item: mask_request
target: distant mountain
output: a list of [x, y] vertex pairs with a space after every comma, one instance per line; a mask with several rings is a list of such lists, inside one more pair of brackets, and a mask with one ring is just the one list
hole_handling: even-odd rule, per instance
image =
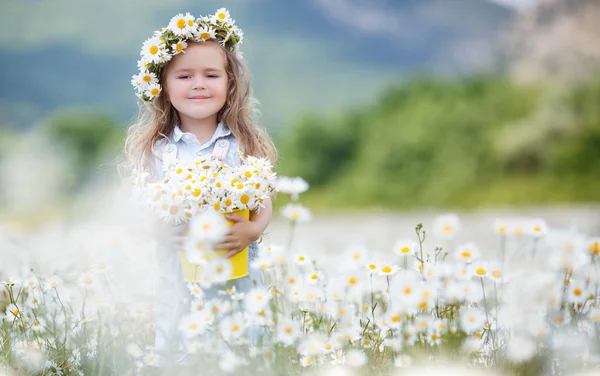
[[[487, 58], [489, 43], [493, 42], [496, 34], [512, 17], [511, 10], [480, 0], [373, 0], [369, 2], [346, 0], [307, 0], [303, 1], [249, 0], [210, 1], [201, 6], [190, 0], [181, 0], [167, 4], [152, 0], [143, 8], [112, 1], [114, 9], [105, 9], [96, 3], [99, 21], [90, 13], [89, 40], [69, 36], [70, 28], [77, 29], [73, 19], [82, 11], [76, 3], [49, 16], [53, 26], [39, 25], [39, 33], [50, 33], [49, 26], [60, 36], [42, 43], [34, 36], [12, 44], [10, 36], [18, 37], [19, 30], [11, 26], [25, 9], [32, 12], [34, 18], [44, 19], [47, 4], [41, 1], [26, 9], [10, 3], [4, 5], [6, 12], [0, 18], [0, 48], [0, 125], [18, 128], [26, 128], [34, 125], [36, 121], [64, 107], [83, 106], [105, 109], [127, 123], [136, 113], [135, 97], [129, 83], [131, 75], [135, 73], [139, 49], [152, 30], [167, 24], [171, 15], [187, 10], [197, 15], [215, 11], [215, 4], [227, 7], [247, 36], [243, 49], [253, 76], [255, 94], [261, 102], [262, 120], [270, 128], [275, 130], [287, 124], [304, 111], [324, 112], [375, 99], [385, 86], [401, 80], [411, 74], [429, 72], [449, 74], [468, 71]], [[143, 26], [130, 27], [120, 21], [143, 11]], [[94, 22], [122, 28], [108, 32], [105, 40], [98, 36]], [[116, 40], [113, 49], [109, 38], [116, 32], [127, 37]], [[111, 53], [101, 52], [109, 47]], [[156, 10], [149, 9], [155, 3]]]

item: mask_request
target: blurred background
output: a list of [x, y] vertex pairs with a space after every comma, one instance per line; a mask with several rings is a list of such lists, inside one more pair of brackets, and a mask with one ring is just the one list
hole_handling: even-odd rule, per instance
[[136, 117], [136, 98], [130, 84], [142, 43], [180, 11], [198, 16], [213, 13], [218, 7], [226, 7], [246, 35], [242, 50], [252, 73], [253, 86], [262, 114], [260, 120], [273, 136], [280, 152], [278, 174], [304, 177], [312, 188], [302, 199], [313, 211], [330, 213], [342, 210], [363, 213], [379, 210], [487, 210], [491, 208], [545, 208], [582, 208], [598, 228], [597, 203], [600, 199], [600, 2], [596, 0], [284, 0], [155, 1], [0, 0], [0, 154], [2, 187], [0, 215], [5, 223], [21, 215], [41, 220], [61, 214], [73, 197], [101, 203], [90, 191], [116, 179], [116, 167], [128, 124]]

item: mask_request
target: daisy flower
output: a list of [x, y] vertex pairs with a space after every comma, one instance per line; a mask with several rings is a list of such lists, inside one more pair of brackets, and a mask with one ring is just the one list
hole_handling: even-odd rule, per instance
[[261, 287], [256, 287], [246, 294], [244, 301], [244, 305], [246, 310], [250, 312], [257, 312], [266, 308], [272, 296], [270, 291], [265, 288]]
[[303, 355], [312, 356], [322, 353], [326, 342], [328, 338], [314, 334], [308, 336], [299, 344], [298, 348], [298, 352]]
[[189, 237], [194, 240], [214, 243], [222, 241], [229, 230], [229, 227], [223, 215], [212, 210], [208, 210], [193, 219], [190, 223], [190, 230]]
[[281, 214], [286, 218], [293, 221], [300, 222], [306, 222], [310, 221], [312, 217], [309, 209], [300, 204], [293, 204], [291, 203], [284, 206], [281, 210]]
[[6, 280], [1, 282], [1, 284], [6, 286], [11, 287], [18, 286], [20, 283], [17, 279], [11, 276]]
[[476, 332], [482, 329], [486, 321], [485, 314], [479, 310], [475, 309], [464, 309], [460, 315], [460, 324], [462, 329], [468, 334]]
[[395, 360], [394, 362], [394, 366], [400, 368], [407, 368], [411, 366], [412, 364], [412, 359], [410, 356], [406, 355], [398, 355]]
[[61, 278], [55, 275], [46, 280], [45, 283], [45, 288], [48, 290], [53, 288], [57, 288], [62, 282]]
[[340, 267], [340, 271], [348, 271], [357, 270], [363, 267], [367, 261], [370, 256], [370, 251], [365, 247], [361, 245], [351, 245], [344, 253], [339, 263]]
[[310, 266], [311, 264], [311, 260], [307, 253], [296, 253], [293, 257], [293, 262], [297, 265], [302, 267], [305, 266]]
[[455, 259], [463, 261], [467, 263], [470, 263], [475, 260], [479, 258], [480, 252], [476, 245], [473, 243], [468, 243], [458, 246], [454, 254]]
[[216, 33], [214, 28], [210, 26], [203, 26], [198, 29], [198, 34], [197, 36], [199, 40], [204, 41], [217, 38], [216, 37]]
[[584, 284], [578, 281], [573, 281], [568, 284], [567, 288], [567, 292], [566, 301], [577, 304], [585, 302], [590, 297], [590, 293], [586, 289]]
[[219, 330], [224, 340], [229, 341], [229, 342], [237, 339], [243, 336], [245, 329], [247, 325], [243, 315], [240, 311], [234, 314], [226, 317], [220, 321], [219, 326]]
[[302, 367], [306, 367], [310, 366], [314, 364], [314, 357], [310, 356], [302, 356], [300, 360], [300, 364]]
[[536, 218], [529, 221], [528, 222], [527, 231], [525, 232], [531, 236], [538, 238], [542, 236], [547, 235], [549, 232], [549, 228], [545, 220], [544, 220], [540, 218]]
[[161, 91], [161, 87], [158, 83], [154, 83], [149, 85], [148, 85], [144, 91], [143, 90], [143, 94], [151, 100], [153, 99], [159, 95]]
[[205, 331], [206, 325], [209, 320], [206, 320], [206, 317], [202, 316], [197, 312], [193, 313], [185, 316], [180, 320], [179, 329], [183, 334], [187, 338], [192, 338], [197, 336], [201, 334]]
[[211, 21], [217, 23], [217, 22], [225, 24], [230, 24], [232, 21], [229, 11], [225, 8], [219, 8], [211, 19]]
[[23, 316], [23, 312], [14, 304], [11, 304], [6, 307], [6, 316], [12, 323]]
[[309, 284], [317, 285], [323, 283], [323, 275], [320, 271], [314, 270], [308, 273], [307, 272], [306, 279]]
[[85, 288], [89, 289], [93, 289], [97, 286], [97, 282], [95, 276], [91, 273], [87, 272], [80, 275], [78, 279], [78, 285]]
[[377, 269], [376, 273], [381, 276], [391, 276], [397, 273], [399, 269], [400, 268], [396, 265], [391, 264], [387, 263], [382, 263], [378, 269]]
[[489, 276], [490, 272], [488, 265], [485, 262], [481, 261], [477, 261], [470, 265], [470, 266], [469, 270], [471, 274], [472, 277], [485, 277]]
[[258, 254], [260, 255], [249, 264], [251, 264], [250, 266], [257, 269], [265, 270], [269, 270], [273, 268], [273, 259], [270, 257], [266, 255], [262, 255]]
[[275, 186], [277, 191], [287, 194], [291, 195], [292, 200], [297, 201], [300, 194], [308, 190], [309, 186], [305, 180], [300, 177], [293, 177], [295, 178], [287, 177], [279, 177], [276, 182]]
[[26, 278], [23, 282], [23, 287], [29, 289], [33, 289], [37, 287], [39, 287], [39, 285], [38, 281], [36, 277], [28, 277], [30, 278]]
[[410, 240], [398, 240], [395, 244], [393, 248], [394, 255], [395, 254], [401, 256], [408, 256], [416, 254], [416, 251], [419, 245], [415, 242]]
[[203, 269], [204, 274], [206, 274], [208, 280], [212, 281], [212, 283], [220, 283], [225, 282], [231, 277], [232, 271], [232, 267], [231, 263], [228, 259], [221, 257], [215, 257], [205, 265]]
[[187, 287], [191, 295], [195, 298], [200, 300], [204, 298], [204, 290], [196, 283], [189, 283], [188, 282]]
[[505, 219], [496, 219], [493, 226], [494, 230], [497, 234], [504, 235], [509, 231], [510, 227], [510, 221], [509, 221]]
[[593, 238], [588, 240], [588, 252], [593, 256], [598, 256], [600, 253], [600, 238]]
[[292, 346], [296, 341], [302, 334], [302, 332], [298, 322], [295, 322], [290, 319], [286, 317], [280, 317], [277, 322], [276, 337], [277, 342], [287, 346]]
[[444, 239], [449, 240], [453, 239], [461, 227], [461, 223], [458, 215], [454, 214], [444, 214], [446, 215], [441, 215], [435, 218], [433, 222], [433, 230], [434, 236], [440, 239]]
[[179, 14], [173, 17], [167, 27], [167, 29], [173, 32], [174, 34], [183, 38], [192, 38], [195, 27], [194, 18], [190, 13], [186, 13], [185, 15]]
[[162, 43], [159, 36], [155, 36], [150, 38], [144, 42], [141, 52], [142, 60], [148, 63], [160, 63], [164, 58], [165, 53], [161, 45]]

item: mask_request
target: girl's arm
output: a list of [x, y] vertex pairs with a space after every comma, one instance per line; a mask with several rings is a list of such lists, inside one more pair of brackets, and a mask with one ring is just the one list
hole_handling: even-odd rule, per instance
[[260, 211], [251, 211], [249, 220], [237, 214], [228, 214], [226, 218], [234, 222], [229, 232], [222, 243], [215, 246], [216, 249], [226, 249], [230, 250], [226, 256], [230, 257], [238, 253], [244, 249], [253, 241], [257, 240], [266, 229], [272, 217], [272, 204], [271, 199], [267, 199], [264, 203], [265, 207], [260, 209]]

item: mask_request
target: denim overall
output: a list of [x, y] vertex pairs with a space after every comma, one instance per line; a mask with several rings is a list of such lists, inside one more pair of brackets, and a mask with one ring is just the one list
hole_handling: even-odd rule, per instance
[[[157, 283], [155, 349], [156, 353], [166, 356], [170, 355], [176, 358], [183, 358], [186, 353], [185, 345], [179, 334], [179, 322], [183, 315], [189, 312], [191, 296], [184, 280], [177, 250], [168, 240], [160, 240], [157, 249], [157, 270], [158, 274]], [[186, 163], [203, 156], [217, 158], [231, 166], [238, 166], [241, 162], [239, 155], [239, 142], [227, 127], [220, 122], [211, 139], [201, 146], [196, 136], [190, 133], [183, 133], [177, 125], [171, 138], [159, 140], [155, 146], [155, 154], [164, 156], [161, 161], [154, 157], [154, 167], [159, 179], [163, 178], [165, 164], [175, 161]], [[238, 292], [247, 292], [255, 286], [261, 286], [263, 282], [261, 270], [249, 267], [249, 275], [235, 280], [229, 281], [227, 287], [235, 286]], [[252, 242], [249, 246], [249, 260], [253, 261], [257, 257], [258, 247], [256, 242]], [[222, 286], [205, 290], [205, 299], [209, 300], [215, 297]]]

